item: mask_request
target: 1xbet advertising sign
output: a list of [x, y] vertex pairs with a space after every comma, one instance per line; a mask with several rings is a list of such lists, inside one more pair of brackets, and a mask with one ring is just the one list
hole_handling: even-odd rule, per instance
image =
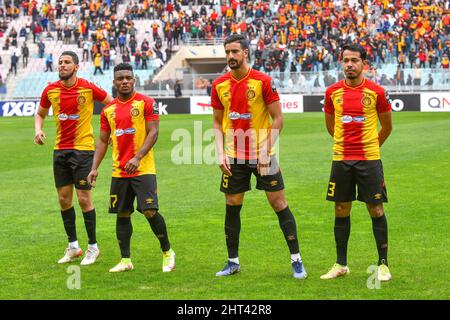
[[[19, 116], [34, 116], [39, 108], [39, 100], [22, 100], [20, 101], [4, 101], [0, 102], [0, 116], [6, 117]], [[49, 115], [53, 114], [52, 108], [49, 109]]]

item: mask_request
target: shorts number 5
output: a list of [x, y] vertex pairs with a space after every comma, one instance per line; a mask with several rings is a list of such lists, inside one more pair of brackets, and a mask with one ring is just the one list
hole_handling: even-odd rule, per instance
[[336, 184], [335, 182], [329, 182], [329, 186], [328, 190], [329, 190], [327, 195], [331, 197], [334, 197]]
[[228, 188], [228, 187], [229, 179], [228, 181], [229, 176], [227, 174], [223, 174], [223, 182], [222, 184], [223, 188]]

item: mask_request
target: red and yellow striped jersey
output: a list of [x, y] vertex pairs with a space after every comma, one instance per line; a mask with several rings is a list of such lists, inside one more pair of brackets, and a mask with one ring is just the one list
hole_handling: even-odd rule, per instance
[[107, 97], [107, 92], [88, 81], [79, 77], [74, 86], [68, 88], [63, 86], [60, 80], [48, 85], [44, 90], [41, 96], [40, 105], [44, 108], [48, 108], [53, 107], [53, 112], [57, 130], [54, 150], [70, 149], [81, 150], [94, 150], [94, 136], [91, 122], [94, 109], [94, 100], [102, 101]]
[[367, 79], [364, 79], [363, 83], [356, 87], [350, 87], [342, 80], [326, 89], [324, 112], [334, 115], [335, 120], [334, 135], [333, 160], [376, 160], [380, 159], [380, 151], [378, 137], [378, 114], [391, 111], [391, 106], [388, 95], [382, 87]]
[[153, 152], [153, 148], [141, 159], [139, 169], [133, 174], [128, 174], [124, 169], [127, 162], [134, 157], [143, 145], [147, 136], [146, 125], [147, 121], [159, 121], [159, 111], [155, 102], [152, 98], [148, 97], [136, 92], [129, 100], [124, 102], [116, 98], [111, 103], [104, 107], [101, 113], [101, 131], [107, 132], [111, 133], [113, 166], [112, 176], [122, 178], [134, 177], [146, 174], [156, 174], [156, 171]]
[[[225, 153], [230, 157], [240, 159], [257, 159], [260, 147], [267, 142], [267, 136], [271, 128], [270, 115], [268, 111], [267, 105], [279, 100], [279, 96], [273, 84], [271, 77], [251, 68], [247, 75], [240, 80], [234, 79], [230, 72], [223, 75], [214, 81], [212, 85], [211, 102], [212, 107], [219, 110], [223, 110], [223, 116], [222, 129], [225, 136]], [[274, 154], [274, 150], [271, 150], [271, 154]]]

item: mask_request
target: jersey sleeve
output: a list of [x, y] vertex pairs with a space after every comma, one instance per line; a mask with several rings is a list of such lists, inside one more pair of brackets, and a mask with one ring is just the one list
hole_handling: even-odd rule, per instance
[[102, 109], [100, 116], [100, 127], [101, 131], [107, 132], [111, 132], [111, 128], [108, 120], [104, 112], [104, 109]]
[[102, 102], [107, 96], [107, 92], [99, 87], [92, 83], [89, 84], [91, 84], [91, 87], [93, 94], [94, 101], [95, 100]]
[[214, 81], [212, 85], [211, 96], [211, 105], [214, 109], [223, 110], [224, 108], [219, 98], [217, 91], [216, 83]]
[[377, 103], [376, 107], [378, 114], [391, 111], [391, 105], [390, 98], [386, 90], [382, 90], [384, 91], [378, 95], [377, 98]]
[[145, 98], [144, 113], [145, 120], [146, 122], [151, 121], [159, 121], [159, 109], [158, 105], [154, 99], [152, 98], [147, 98], [146, 100]]
[[271, 77], [268, 77], [263, 80], [263, 97], [264, 101], [267, 105], [280, 100], [275, 84]]
[[335, 111], [333, 102], [331, 98], [331, 93], [329, 89], [327, 89], [325, 94], [324, 105], [324, 112], [331, 114], [334, 114]]
[[48, 87], [46, 87], [42, 93], [40, 101], [40, 106], [47, 109], [50, 108], [51, 104], [50, 100], [48, 98]]

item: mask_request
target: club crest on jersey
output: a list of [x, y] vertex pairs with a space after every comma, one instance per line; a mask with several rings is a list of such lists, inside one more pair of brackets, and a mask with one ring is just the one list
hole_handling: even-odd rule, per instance
[[84, 96], [80, 95], [79, 97], [78, 95], [77, 102], [77, 103], [81, 105], [86, 103], [86, 98]]
[[140, 112], [138, 108], [137, 107], [133, 107], [130, 112], [133, 117], [135, 117], [139, 116]]
[[247, 99], [249, 100], [253, 100], [255, 98], [256, 94], [254, 90], [250, 89], [248, 90], [247, 91]]
[[364, 95], [364, 96], [361, 101], [361, 102], [364, 106], [365, 107], [369, 107], [371, 105], [372, 101], [371, 97], [368, 95]]

